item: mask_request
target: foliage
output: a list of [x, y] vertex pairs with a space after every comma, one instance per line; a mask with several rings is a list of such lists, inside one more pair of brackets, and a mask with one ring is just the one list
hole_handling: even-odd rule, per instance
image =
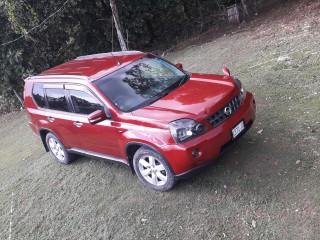
[[13, 86], [17, 86], [18, 85], [17, 81], [16, 76], [21, 76], [25, 75], [26, 72], [22, 64], [21, 65], [22, 59], [22, 50], [18, 49], [19, 50], [10, 50], [12, 49], [7, 50], [4, 48], [5, 49], [0, 49], [0, 57], [2, 61], [1, 60], [0, 66], [1, 76], [4, 84], [11, 87]]
[[[8, 12], [8, 16], [9, 20], [11, 23], [12, 30], [16, 33], [26, 33], [30, 24], [35, 26], [35, 25], [39, 24], [39, 20], [38, 16], [32, 6], [26, 2], [18, 4], [17, 2], [13, 1], [8, 1], [7, 0], [6, 5]], [[21, 16], [25, 16], [22, 19]]]
[[[112, 26], [112, 15], [109, 0], [70, 0], [42, 1], [0, 0], [0, 44], [22, 37], [20, 39], [4, 46], [0, 46], [0, 59], [1, 65], [0, 72], [1, 76], [0, 83], [1, 90], [0, 94], [3, 95], [4, 89], [15, 89], [22, 95], [23, 78], [29, 74], [41, 72], [51, 67], [72, 59], [80, 55], [120, 50], [115, 30]], [[146, 0], [116, 0], [124, 35], [128, 38], [129, 49], [135, 49], [148, 50], [166, 48], [173, 45], [178, 41], [204, 31], [221, 20], [218, 13], [222, 4], [235, 4], [236, 0]], [[9, 95], [14, 93], [8, 91]]]

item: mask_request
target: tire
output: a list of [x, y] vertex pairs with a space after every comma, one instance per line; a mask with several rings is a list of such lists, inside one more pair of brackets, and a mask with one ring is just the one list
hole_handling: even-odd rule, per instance
[[170, 166], [165, 158], [160, 154], [156, 151], [143, 147], [138, 149], [133, 158], [133, 163], [134, 169], [139, 179], [142, 183], [148, 187], [158, 191], [166, 191], [172, 188], [175, 183], [175, 179], [174, 174]]
[[50, 151], [58, 162], [65, 165], [71, 163], [74, 157], [74, 156], [67, 151], [65, 147], [59, 139], [52, 133], [48, 133], [46, 136], [46, 143]]

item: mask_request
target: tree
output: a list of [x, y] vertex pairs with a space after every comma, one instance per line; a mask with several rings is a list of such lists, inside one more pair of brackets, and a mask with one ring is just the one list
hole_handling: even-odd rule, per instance
[[241, 0], [241, 2], [243, 9], [245, 13], [249, 18], [250, 15], [248, 8], [247, 1], [247, 0]]
[[0, 59], [2, 60], [0, 64], [0, 70], [1, 78], [3, 82], [1, 82], [2, 90], [0, 93], [2, 95], [8, 96], [13, 93], [23, 106], [23, 101], [21, 97], [18, 92], [22, 93], [22, 80], [28, 76], [32, 74], [32, 70], [24, 68], [22, 63], [23, 59], [22, 56], [23, 50], [19, 49], [15, 50], [11, 50], [6, 48], [0, 48]]
[[122, 33], [121, 28], [119, 17], [116, 5], [116, 0], [110, 0], [110, 6], [112, 10], [112, 13], [116, 29], [120, 45], [122, 51], [127, 51], [127, 47]]
[[115, 49], [127, 50], [127, 44], [121, 30], [126, 29], [130, 40], [130, 48], [148, 51], [167, 49], [181, 40], [198, 34], [200, 29], [205, 32], [210, 26], [218, 24], [222, 20], [221, 11], [224, 7], [236, 3], [246, 5], [248, 12], [252, 14], [255, 9], [263, 0], [142, 0], [67, 0], [45, 1], [0, 0], [0, 112], [3, 99], [10, 99], [10, 103], [5, 106], [19, 106], [19, 104], [10, 104], [15, 101], [15, 92], [22, 97], [23, 81], [24, 77], [30, 74], [29, 68], [35, 74], [82, 55], [113, 51], [112, 38], [113, 18], [119, 40], [115, 44]]

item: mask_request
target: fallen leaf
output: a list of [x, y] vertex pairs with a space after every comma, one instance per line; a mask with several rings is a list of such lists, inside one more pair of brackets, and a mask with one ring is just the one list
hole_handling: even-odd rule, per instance
[[261, 130], [260, 130], [256, 133], [261, 134], [262, 134], [263, 130], [262, 128]]
[[254, 220], [252, 220], [252, 227], [254, 227], [255, 229], [256, 225], [256, 221]]
[[290, 59], [290, 57], [288, 56], [278, 56], [280, 57], [276, 60], [281, 62], [285, 61], [289, 61]]

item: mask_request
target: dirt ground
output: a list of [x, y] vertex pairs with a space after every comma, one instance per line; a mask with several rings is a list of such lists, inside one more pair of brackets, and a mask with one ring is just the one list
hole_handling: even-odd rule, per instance
[[187, 71], [217, 73], [226, 65], [245, 84], [246, 88], [254, 93], [257, 104], [257, 119], [252, 129], [212, 166], [187, 180], [179, 182], [171, 191], [163, 193], [153, 191], [143, 186], [128, 168], [100, 160], [82, 157], [69, 166], [63, 166], [55, 162], [52, 156], [44, 151], [41, 141], [29, 130], [27, 117], [24, 112], [14, 113], [0, 117], [0, 239], [279, 239], [320, 239], [320, 66], [320, 2], [308, 0], [302, 1], [288, 1], [240, 27], [232, 28], [218, 37], [210, 34], [185, 43], [175, 51], [165, 56], [174, 62], [181, 62]]

